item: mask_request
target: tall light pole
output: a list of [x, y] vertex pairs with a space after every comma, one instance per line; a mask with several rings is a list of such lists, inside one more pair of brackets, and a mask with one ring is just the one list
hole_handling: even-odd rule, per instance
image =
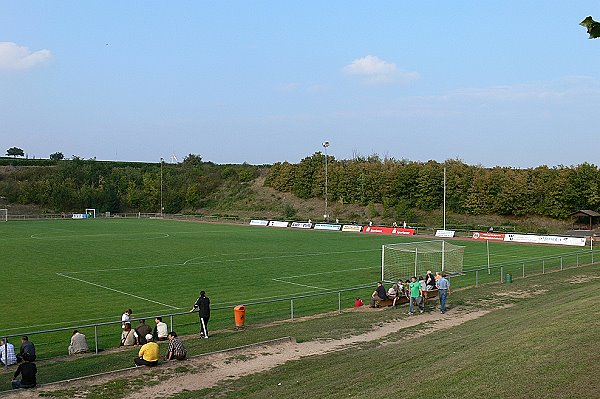
[[324, 148], [325, 154], [325, 192], [325, 212], [324, 217], [325, 221], [329, 222], [328, 205], [328, 160], [327, 149], [330, 145], [330, 141], [326, 141], [321, 144]]
[[164, 159], [162, 156], [160, 159], [161, 164], [160, 165], [160, 215], [162, 218], [163, 214], [163, 167]]

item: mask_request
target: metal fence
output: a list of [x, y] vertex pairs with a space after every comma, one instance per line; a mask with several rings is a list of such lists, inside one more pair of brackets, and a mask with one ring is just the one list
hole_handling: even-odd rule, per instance
[[507, 280], [512, 281], [512, 279], [524, 278], [528, 276], [548, 273], [595, 263], [595, 260], [600, 259], [600, 251], [588, 250], [584, 252], [545, 257], [534, 258], [523, 260], [498, 263], [498, 264], [471, 269], [451, 277], [453, 286], [457, 287], [476, 286], [488, 283], [503, 283]]
[[[291, 319], [331, 311], [341, 312], [344, 308], [351, 308], [356, 297], [368, 298], [374, 288], [374, 283], [364, 285], [323, 292], [242, 303], [246, 308], [246, 317], [247, 325], [258, 325], [278, 320]], [[585, 252], [508, 262], [467, 270], [450, 277], [453, 289], [491, 283], [501, 283], [515, 279], [573, 268], [594, 263], [600, 256], [596, 251], [589, 250]], [[121, 321], [115, 321], [80, 325], [37, 331], [20, 332], [16, 334], [3, 334], [5, 339], [23, 336], [37, 336], [36, 348], [42, 349], [42, 358], [50, 358], [65, 355], [69, 335], [64, 333], [76, 329], [94, 339], [90, 352], [98, 353], [107, 349], [118, 347], [120, 342]], [[169, 325], [171, 331], [177, 330], [179, 334], [193, 334], [199, 332], [199, 326], [197, 312], [178, 312], [160, 315]], [[233, 327], [233, 309], [235, 305], [213, 307], [211, 318], [211, 329], [228, 329]], [[154, 319], [153, 315], [145, 319]]]
[[[370, 295], [373, 289], [373, 283], [354, 287], [315, 293], [243, 303], [246, 308], [248, 325], [258, 325], [279, 320], [289, 319], [331, 311], [339, 311], [352, 306], [356, 297]], [[3, 334], [2, 338], [15, 341], [23, 335], [38, 337], [30, 340], [35, 342], [38, 359], [46, 359], [65, 355], [72, 330], [77, 330], [93, 340], [90, 351], [97, 354], [105, 350], [118, 347], [120, 343], [120, 337], [122, 321], [115, 321], [75, 325], [65, 327], [35, 331], [25, 331], [13, 334]], [[178, 335], [199, 333], [198, 313], [188, 311], [136, 318], [132, 320], [148, 319], [152, 320], [159, 316], [169, 325], [170, 331], [177, 330]], [[234, 324], [233, 309], [236, 305], [230, 305], [211, 308], [211, 329], [219, 329], [232, 328]]]

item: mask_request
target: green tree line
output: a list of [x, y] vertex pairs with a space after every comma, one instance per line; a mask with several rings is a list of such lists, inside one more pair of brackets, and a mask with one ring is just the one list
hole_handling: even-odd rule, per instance
[[[360, 157], [350, 160], [337, 160], [332, 156], [328, 156], [328, 199], [332, 202], [367, 205], [377, 203], [382, 204], [388, 213], [401, 218], [411, 209], [434, 210], [443, 206], [443, 171], [446, 167], [446, 206], [449, 211], [460, 214], [489, 214], [523, 216], [528, 215], [539, 215], [565, 219], [571, 213], [581, 209], [599, 210], [600, 206], [600, 171], [597, 166], [586, 163], [576, 166], [540, 167], [524, 169], [505, 167], [488, 168], [477, 165], [469, 165], [457, 160], [419, 162], [381, 158], [375, 155], [368, 157]], [[290, 192], [301, 198], [323, 197], [325, 183], [324, 154], [318, 152], [296, 164], [285, 162], [273, 164], [264, 184], [282, 192]]]
[[[127, 211], [160, 212], [161, 174], [161, 163], [142, 163], [108, 162], [81, 159], [76, 157], [69, 160], [23, 160], [9, 161], [3, 159], [0, 163], [0, 195], [7, 203], [22, 204], [34, 204], [51, 211], [60, 212], [82, 211], [86, 208], [95, 208], [102, 212], [122, 212]], [[261, 167], [246, 164], [236, 165], [217, 165], [210, 162], [203, 162], [200, 156], [189, 154], [182, 163], [174, 164], [162, 163], [163, 206], [166, 213], [177, 213], [187, 209], [194, 210], [207, 204], [211, 199], [213, 193], [227, 185], [236, 185], [249, 182], [258, 177]]]

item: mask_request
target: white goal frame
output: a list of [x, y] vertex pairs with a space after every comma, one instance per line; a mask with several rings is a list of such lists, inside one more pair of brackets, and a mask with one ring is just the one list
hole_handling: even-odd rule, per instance
[[92, 218], [96, 218], [96, 209], [92, 208], [86, 208], [85, 211], [86, 214], [91, 215], [90, 217]]
[[386, 244], [382, 245], [381, 272], [381, 277], [382, 281], [393, 282], [403, 279], [413, 277], [424, 276], [427, 270], [432, 270], [433, 272], [458, 273], [462, 273], [463, 269], [464, 251], [465, 247], [449, 243], [443, 240], [433, 240], [429, 241], [423, 241], [393, 244]]
[[8, 220], [8, 209], [4, 208], [2, 209], [0, 209], [0, 221], [3, 222], [7, 222]]

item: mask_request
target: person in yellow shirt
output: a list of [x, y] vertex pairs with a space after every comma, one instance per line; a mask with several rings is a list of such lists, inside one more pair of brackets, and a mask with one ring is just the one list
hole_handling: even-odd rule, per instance
[[146, 337], [147, 343], [143, 345], [140, 349], [139, 353], [139, 357], [134, 358], [134, 362], [136, 366], [143, 366], [143, 365], [152, 367], [157, 365], [160, 353], [159, 345], [152, 341], [154, 340], [152, 334], [147, 334]]

